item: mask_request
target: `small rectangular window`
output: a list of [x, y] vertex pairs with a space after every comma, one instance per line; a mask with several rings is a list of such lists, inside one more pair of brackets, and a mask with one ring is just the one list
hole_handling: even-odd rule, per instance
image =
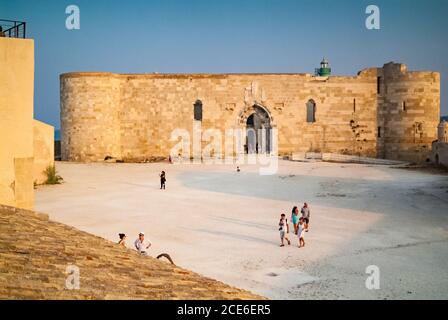
[[356, 112], [356, 99], [354, 99], [353, 102], [353, 112]]
[[381, 138], [381, 129], [383, 128], [379, 127], [378, 128], [378, 138]]
[[402, 103], [402, 111], [406, 111], [406, 103], [404, 100]]

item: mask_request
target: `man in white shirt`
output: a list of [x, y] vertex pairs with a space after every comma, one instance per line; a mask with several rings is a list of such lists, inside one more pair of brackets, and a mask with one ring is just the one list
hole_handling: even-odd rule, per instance
[[304, 205], [301, 210], [302, 216], [303, 221], [304, 221], [305, 226], [305, 230], [307, 233], [309, 229], [310, 217], [310, 211], [309, 207], [307, 203], [304, 203]]
[[139, 253], [143, 255], [147, 255], [147, 250], [152, 244], [149, 240], [145, 240], [145, 236], [143, 232], [142, 231], [139, 235], [139, 237], [134, 243], [135, 247]]

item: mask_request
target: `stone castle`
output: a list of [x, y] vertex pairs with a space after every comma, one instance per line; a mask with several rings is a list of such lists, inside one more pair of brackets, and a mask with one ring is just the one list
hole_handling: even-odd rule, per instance
[[[278, 133], [278, 151], [280, 156], [287, 156], [297, 152], [325, 152], [418, 162], [426, 161], [431, 149], [431, 143], [437, 139], [437, 127], [440, 117], [440, 73], [428, 71], [408, 71], [405, 65], [391, 62], [380, 68], [370, 68], [362, 70], [355, 76], [332, 76], [327, 62], [323, 60], [315, 75], [307, 74], [156, 74], [68, 73], [60, 75], [62, 159], [70, 161], [103, 161], [107, 156], [126, 161], [141, 161], [152, 158], [167, 158], [172, 147], [179, 142], [170, 140], [172, 131], [179, 128], [192, 132], [194, 123], [200, 122], [202, 130], [211, 128], [220, 130], [224, 136], [225, 129], [276, 128]], [[246, 142], [244, 150], [248, 152], [257, 152], [259, 146]]]

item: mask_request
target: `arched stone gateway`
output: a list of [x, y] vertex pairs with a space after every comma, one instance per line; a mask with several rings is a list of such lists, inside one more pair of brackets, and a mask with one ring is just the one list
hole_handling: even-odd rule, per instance
[[254, 103], [254, 105], [244, 110], [240, 115], [240, 124], [246, 131], [246, 138], [244, 147], [245, 153], [251, 154], [260, 153], [270, 153], [273, 145], [271, 140], [272, 118], [266, 107]]

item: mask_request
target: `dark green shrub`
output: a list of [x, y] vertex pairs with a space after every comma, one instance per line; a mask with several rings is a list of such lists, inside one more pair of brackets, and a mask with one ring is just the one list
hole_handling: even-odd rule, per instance
[[47, 178], [45, 182], [45, 184], [51, 184], [49, 185], [60, 184], [63, 180], [63, 178], [59, 175], [57, 173], [55, 165], [49, 165], [45, 170], [44, 172]]

